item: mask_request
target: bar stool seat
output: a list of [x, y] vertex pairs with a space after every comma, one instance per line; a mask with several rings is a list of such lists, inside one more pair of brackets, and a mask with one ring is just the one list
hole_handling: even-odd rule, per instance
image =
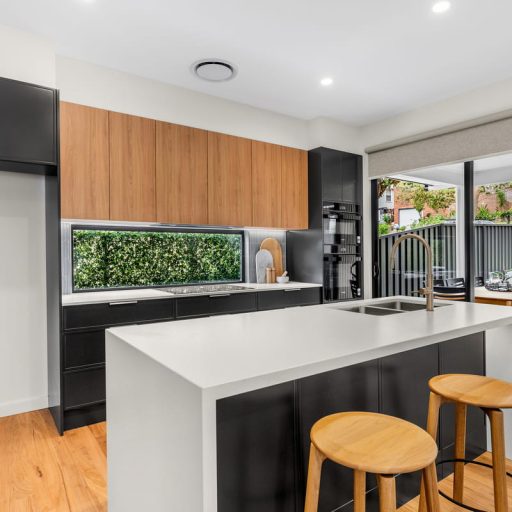
[[[453, 498], [443, 495], [455, 503], [471, 510], [478, 510], [463, 504], [464, 484], [464, 464], [473, 462], [465, 459], [466, 437], [466, 422], [468, 406], [474, 406], [482, 409], [489, 419], [491, 435], [492, 451], [492, 464], [493, 476], [495, 512], [508, 512], [507, 473], [506, 469], [505, 448], [504, 418], [502, 410], [512, 408], [512, 383], [485, 376], [464, 374], [446, 374], [433, 377], [429, 382], [430, 394], [427, 430], [433, 439], [437, 438], [439, 419], [439, 412], [442, 405], [448, 403], [455, 403], [455, 435], [454, 458], [448, 461], [441, 462], [454, 462]], [[427, 506], [426, 490], [422, 487], [419, 511], [423, 512]]]
[[354, 510], [358, 512], [363, 511], [365, 506], [366, 473], [376, 473], [379, 489], [380, 512], [390, 512], [396, 510], [395, 474], [412, 472], [422, 470], [424, 478], [428, 510], [432, 512], [439, 512], [439, 501], [435, 463], [438, 451], [436, 443], [428, 433], [419, 427], [402, 419], [377, 413], [363, 412], [347, 412], [330, 415], [316, 422], [311, 431], [311, 442], [305, 512], [317, 512], [320, 486], [321, 469], [323, 461], [327, 459], [354, 470]]
[[448, 400], [486, 409], [497, 409], [512, 408], [512, 383], [485, 376], [457, 374], [447, 374], [437, 376], [431, 379], [429, 383], [430, 390]]

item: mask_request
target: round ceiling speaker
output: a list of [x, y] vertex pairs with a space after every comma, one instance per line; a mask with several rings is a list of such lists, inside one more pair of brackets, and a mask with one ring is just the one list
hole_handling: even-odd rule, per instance
[[236, 67], [232, 64], [226, 61], [218, 59], [204, 59], [193, 64], [192, 69], [195, 75], [199, 77], [200, 79], [212, 82], [224, 82], [233, 79], [237, 73]]

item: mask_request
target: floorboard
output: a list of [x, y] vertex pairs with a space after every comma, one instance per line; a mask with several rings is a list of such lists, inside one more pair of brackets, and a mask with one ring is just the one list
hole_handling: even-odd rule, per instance
[[[102, 423], [69, 431], [59, 437], [48, 410], [42, 410], [0, 419], [0, 512], [107, 512], [106, 455], [106, 424]], [[491, 470], [470, 464], [466, 470], [465, 501], [474, 507], [493, 512], [493, 491]], [[462, 512], [461, 508], [441, 498], [441, 512]], [[417, 497], [399, 509], [399, 512], [417, 512], [419, 502]], [[452, 476], [440, 482], [440, 489], [451, 495]], [[512, 479], [508, 479], [509, 509], [512, 510]], [[479, 459], [489, 463], [492, 456], [488, 452]], [[512, 462], [508, 460], [508, 468], [512, 473]]]

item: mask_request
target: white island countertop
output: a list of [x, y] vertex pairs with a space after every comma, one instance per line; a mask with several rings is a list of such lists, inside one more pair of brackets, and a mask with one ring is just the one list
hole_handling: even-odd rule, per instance
[[[464, 302], [443, 303], [431, 313], [424, 310], [381, 316], [374, 316], [343, 311], [354, 305], [390, 301], [386, 299], [330, 304], [197, 319], [108, 329], [110, 334], [136, 349], [205, 392], [210, 392], [219, 398], [287, 381], [354, 364], [512, 323], [512, 309]], [[424, 303], [423, 299], [403, 297], [406, 301]]]
[[[224, 398], [433, 344], [512, 324], [512, 308], [466, 303], [444, 303], [433, 312], [422, 310], [385, 316], [372, 316], [343, 310], [359, 303], [352, 302], [303, 307], [107, 329], [106, 355], [107, 365], [106, 381], [107, 387], [109, 510], [113, 512], [165, 511], [222, 512], [217, 506], [217, 403]], [[409, 302], [425, 303], [420, 299], [403, 298]], [[366, 301], [374, 304], [391, 300]]]

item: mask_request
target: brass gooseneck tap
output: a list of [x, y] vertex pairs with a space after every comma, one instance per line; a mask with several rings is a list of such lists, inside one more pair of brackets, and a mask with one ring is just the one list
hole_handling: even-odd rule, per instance
[[419, 241], [425, 247], [426, 259], [426, 286], [418, 291], [418, 292], [426, 297], [426, 311], [434, 311], [433, 270], [433, 256], [432, 249], [426, 239], [416, 234], [411, 233], [402, 236], [396, 240], [391, 249], [390, 259], [391, 269], [393, 270], [395, 266], [395, 258], [399, 245], [404, 241], [408, 239], [414, 239]]

